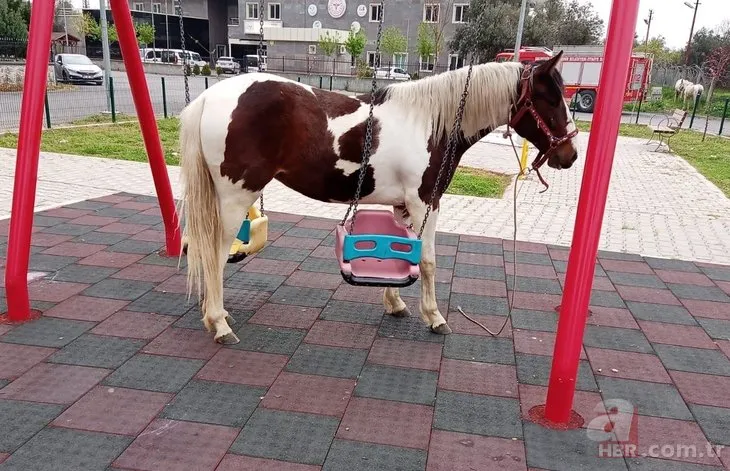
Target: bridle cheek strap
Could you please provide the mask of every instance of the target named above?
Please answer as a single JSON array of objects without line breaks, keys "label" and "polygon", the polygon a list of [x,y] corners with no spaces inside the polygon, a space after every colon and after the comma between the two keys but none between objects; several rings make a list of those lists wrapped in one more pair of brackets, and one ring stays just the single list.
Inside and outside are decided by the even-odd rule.
[{"label": "bridle cheek strap", "polygon": [[530,98],[532,90],[532,77],[533,71],[532,66],[528,65],[523,71],[521,79],[522,89],[519,100],[513,105],[517,111],[509,121],[509,127],[515,128],[515,124],[516,126],[528,111],[541,131],[548,139],[550,143],[548,149],[544,152],[540,151],[531,166],[531,170],[535,171],[540,181],[546,188],[541,192],[545,191],[550,187],[541,175],[539,169],[557,150],[562,144],[576,136],[579,133],[577,128],[561,137],[555,137],[550,129],[535,108],[533,103]]}]

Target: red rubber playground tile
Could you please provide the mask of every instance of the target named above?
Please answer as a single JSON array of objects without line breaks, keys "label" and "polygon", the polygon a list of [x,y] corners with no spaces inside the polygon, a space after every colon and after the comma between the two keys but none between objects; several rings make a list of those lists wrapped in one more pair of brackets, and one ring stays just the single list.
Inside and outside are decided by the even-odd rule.
[{"label": "red rubber playground tile", "polygon": [[606,259],[601,259],[600,263],[604,270],[609,271],[640,274],[654,274],[651,268],[646,262],[616,260]]},{"label": "red rubber playground tile", "polygon": [[64,242],[41,252],[44,254],[80,257],[86,257],[107,248],[107,245],[68,242]]},{"label": "red rubber playground tile", "polygon": [[716,466],[722,466],[718,458],[707,453],[708,441],[698,423],[687,421],[638,415],[638,443],[637,454],[644,454],[657,453],[656,449],[650,449],[651,446],[670,444],[670,445],[681,444],[684,448],[694,446],[698,453],[676,453],[677,449],[671,458],[674,460]]},{"label": "red rubber playground tile", "polygon": [[441,369],[439,374],[438,385],[440,389],[470,393],[509,397],[518,397],[518,386],[515,366],[448,359],[444,358],[441,364]]},{"label": "red rubber playground tile", "polygon": [[695,300],[682,300],[682,303],[689,312],[694,316],[699,317],[703,317],[726,320],[730,320],[730,303],[725,303],[713,301]]},{"label": "red rubber playground tile", "polygon": [[288,361],[288,356],[272,354],[225,349],[221,349],[195,376],[200,379],[257,386],[268,387],[272,384]]},{"label": "red rubber playground tile", "polygon": [[432,434],[429,449],[429,457],[426,471],[444,471],[493,469],[503,471],[524,471],[526,462],[524,444],[521,440],[516,440],[439,430],[434,430]]},{"label": "red rubber playground tile", "polygon": [[296,262],[267,259],[257,258],[253,258],[243,267],[241,271],[269,274],[282,275],[287,276],[292,274],[297,268],[299,264]]},{"label": "red rubber playground tile", "polygon": [[631,313],[628,309],[596,306],[591,306],[590,309],[592,313],[588,316],[587,323],[592,325],[633,329],[639,329],[639,326]]},{"label": "red rubber playground tile", "polygon": [[454,277],[452,281],[452,292],[485,296],[491,296],[502,297],[506,296],[506,288],[503,281],[499,281],[478,279]]},{"label": "red rubber playground tile", "polygon": [[99,322],[104,320],[127,305],[130,302],[126,301],[104,298],[99,298],[80,295],[76,295],[56,305],[44,313],[44,316],[78,320]]},{"label": "red rubber playground tile", "polygon": [[144,255],[140,254],[134,254],[118,252],[113,252],[101,251],[80,260],[78,263],[82,265],[89,265],[116,268],[124,268],[144,258]]},{"label": "red rubber playground tile", "polygon": [[127,311],[119,311],[108,318],[92,329],[91,333],[102,335],[142,339],[151,339],[157,336],[176,320],[177,318],[170,316],[151,313],[146,313]]},{"label": "red rubber playground tile", "polygon": [[616,289],[621,296],[626,301],[634,301],[647,303],[671,305],[681,305],[680,301],[677,299],[671,291],[664,289],[649,288],[633,286],[617,285]]},{"label": "red rubber playground tile", "polygon": [[119,218],[113,217],[108,217],[92,215],[83,215],[79,217],[68,222],[74,224],[82,225],[99,226],[105,226],[119,221]]},{"label": "red rubber playground tile", "polygon": [[719,407],[730,408],[730,377],[678,371],[671,371],[670,374],[677,388],[685,401],[689,403],[706,405]]},{"label": "red rubber playground tile", "polygon": [[282,372],[268,390],[261,403],[264,408],[341,417],[351,397],[356,384],[354,379],[335,378],[322,376],[300,374],[296,373]]},{"label": "red rubber playground tile", "polygon": [[439,369],[442,350],[441,344],[434,343],[377,337],[371,348],[367,361],[371,363],[397,367],[422,369],[438,371]]},{"label": "red rubber playground tile", "polygon": [[34,366],[45,359],[56,351],[56,349],[43,347],[20,345],[5,343],[0,343],[0,357],[3,361],[0,361],[0,379],[13,380],[20,376]]},{"label": "red rubber playground tile", "polygon": [[336,347],[355,348],[370,348],[377,332],[377,327],[368,325],[332,321],[320,320],[315,322],[304,340],[305,342]]},{"label": "red rubber playground tile", "polygon": [[209,359],[219,351],[221,345],[211,341],[211,337],[205,330],[178,328],[168,328],[144,347],[142,351],[146,353],[172,356],[195,359]]},{"label": "red rubber playground tile", "polygon": [[664,270],[655,270],[656,275],[663,281],[667,283],[682,284],[705,286],[713,286],[713,282],[705,274],[701,273],[676,271]]},{"label": "red rubber playground tile", "polygon": [[98,229],[96,231],[103,232],[117,233],[124,234],[133,235],[148,229],[150,227],[145,225],[114,222]]},{"label": "red rubber playground tile", "polygon": [[659,322],[645,321],[639,321],[642,330],[647,338],[650,342],[690,347],[714,349],[716,345],[701,326],[683,326],[679,329],[676,324],[671,324]]},{"label": "red rubber playground tile", "polygon": [[89,367],[57,364],[39,363],[0,391],[0,399],[10,399],[58,404],[72,404],[109,374],[111,370]]},{"label": "red rubber playground tile", "polygon": [[30,299],[36,301],[59,302],[63,301],[79,293],[91,285],[87,284],[67,282],[62,282],[43,279],[39,281],[29,284],[28,289]]},{"label": "red rubber playground tile", "polygon": [[[485,336],[492,336],[481,327],[468,319],[458,311],[453,311],[448,314],[447,320],[448,324],[454,333],[461,334]],[[496,333],[505,323],[505,316],[496,316],[475,314],[466,312],[468,316],[494,333]],[[506,324],[499,337],[509,338],[512,337],[512,332],[511,321],[507,320]]]},{"label": "red rubber playground tile", "polygon": [[170,267],[162,265],[156,265],[135,263],[111,275],[112,278],[117,278],[141,281],[156,282],[163,282],[180,271],[175,267]]},{"label": "red rubber playground tile", "polygon": [[44,233],[33,233],[32,236],[31,245],[35,246],[50,247],[56,246],[56,245],[69,240],[75,236],[67,235]]},{"label": "red rubber playground tile", "polygon": [[603,376],[663,383],[672,383],[671,379],[659,358],[655,355],[651,354],[639,353],[589,347],[586,350],[594,374]]},{"label": "red rubber playground tile", "polygon": [[315,465],[310,465],[256,457],[241,455],[227,454],[223,459],[215,471],[319,471],[322,467]]},{"label": "red rubber playground tile", "polygon": [[308,307],[274,304],[267,303],[263,306],[249,319],[248,323],[300,329],[309,329],[314,323],[321,313],[321,309]]}]

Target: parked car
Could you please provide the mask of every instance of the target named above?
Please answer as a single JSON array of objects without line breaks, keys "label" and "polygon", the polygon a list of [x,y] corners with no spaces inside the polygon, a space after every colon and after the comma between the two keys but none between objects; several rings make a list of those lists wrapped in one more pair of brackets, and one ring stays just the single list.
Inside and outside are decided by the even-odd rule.
[{"label": "parked car", "polygon": [[93,63],[87,56],[79,54],[65,54],[57,54],[54,59],[54,71],[56,80],[69,83],[73,82],[90,83],[97,85],[102,85],[103,81],[103,73],[102,69]]},{"label": "parked car", "polygon": [[238,74],[240,71],[240,65],[233,57],[227,56],[222,56],[217,60],[216,64],[216,68],[220,67],[223,73],[229,73]]},{"label": "parked car", "polygon": [[382,79],[405,80],[410,80],[411,78],[409,74],[403,69],[399,67],[392,66],[390,67],[380,67],[376,69],[376,78]]}]

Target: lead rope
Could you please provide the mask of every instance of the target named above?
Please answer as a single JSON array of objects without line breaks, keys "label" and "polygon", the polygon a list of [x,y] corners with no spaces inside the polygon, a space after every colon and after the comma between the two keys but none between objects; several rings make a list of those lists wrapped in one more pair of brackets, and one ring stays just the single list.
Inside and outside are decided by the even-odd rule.
[{"label": "lead rope", "polygon": [[516,247],[517,225],[517,197],[522,188],[522,184],[520,184],[519,191],[517,185],[520,176],[525,175],[525,170],[521,166],[520,158],[515,145],[512,139],[512,135],[509,131],[509,124],[507,132],[520,170],[515,180],[513,195],[513,260],[512,264],[513,268],[513,274],[512,289],[508,301],[508,311],[506,319],[498,331],[495,333],[485,326],[465,313],[461,306],[457,305],[457,309],[465,318],[481,327],[484,330],[494,337],[496,337],[500,335],[510,320],[514,304],[514,300],[517,276],[516,269],[516,260],[517,256]]}]

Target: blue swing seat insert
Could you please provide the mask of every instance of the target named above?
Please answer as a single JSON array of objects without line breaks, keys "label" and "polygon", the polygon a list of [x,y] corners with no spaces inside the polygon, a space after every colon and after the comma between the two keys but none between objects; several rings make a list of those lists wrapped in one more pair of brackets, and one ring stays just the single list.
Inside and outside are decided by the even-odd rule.
[{"label": "blue swing seat insert", "polygon": [[[360,258],[394,259],[403,260],[415,265],[419,264],[421,257],[421,249],[422,245],[421,240],[398,236],[379,234],[348,234],[344,236],[343,251],[343,259],[347,262]],[[372,247],[365,248],[357,246],[370,245]],[[401,246],[404,250],[400,250]]]},{"label": "blue swing seat insert", "polygon": [[250,240],[251,220],[246,218],[243,223],[237,235],[237,239],[247,244]]}]

